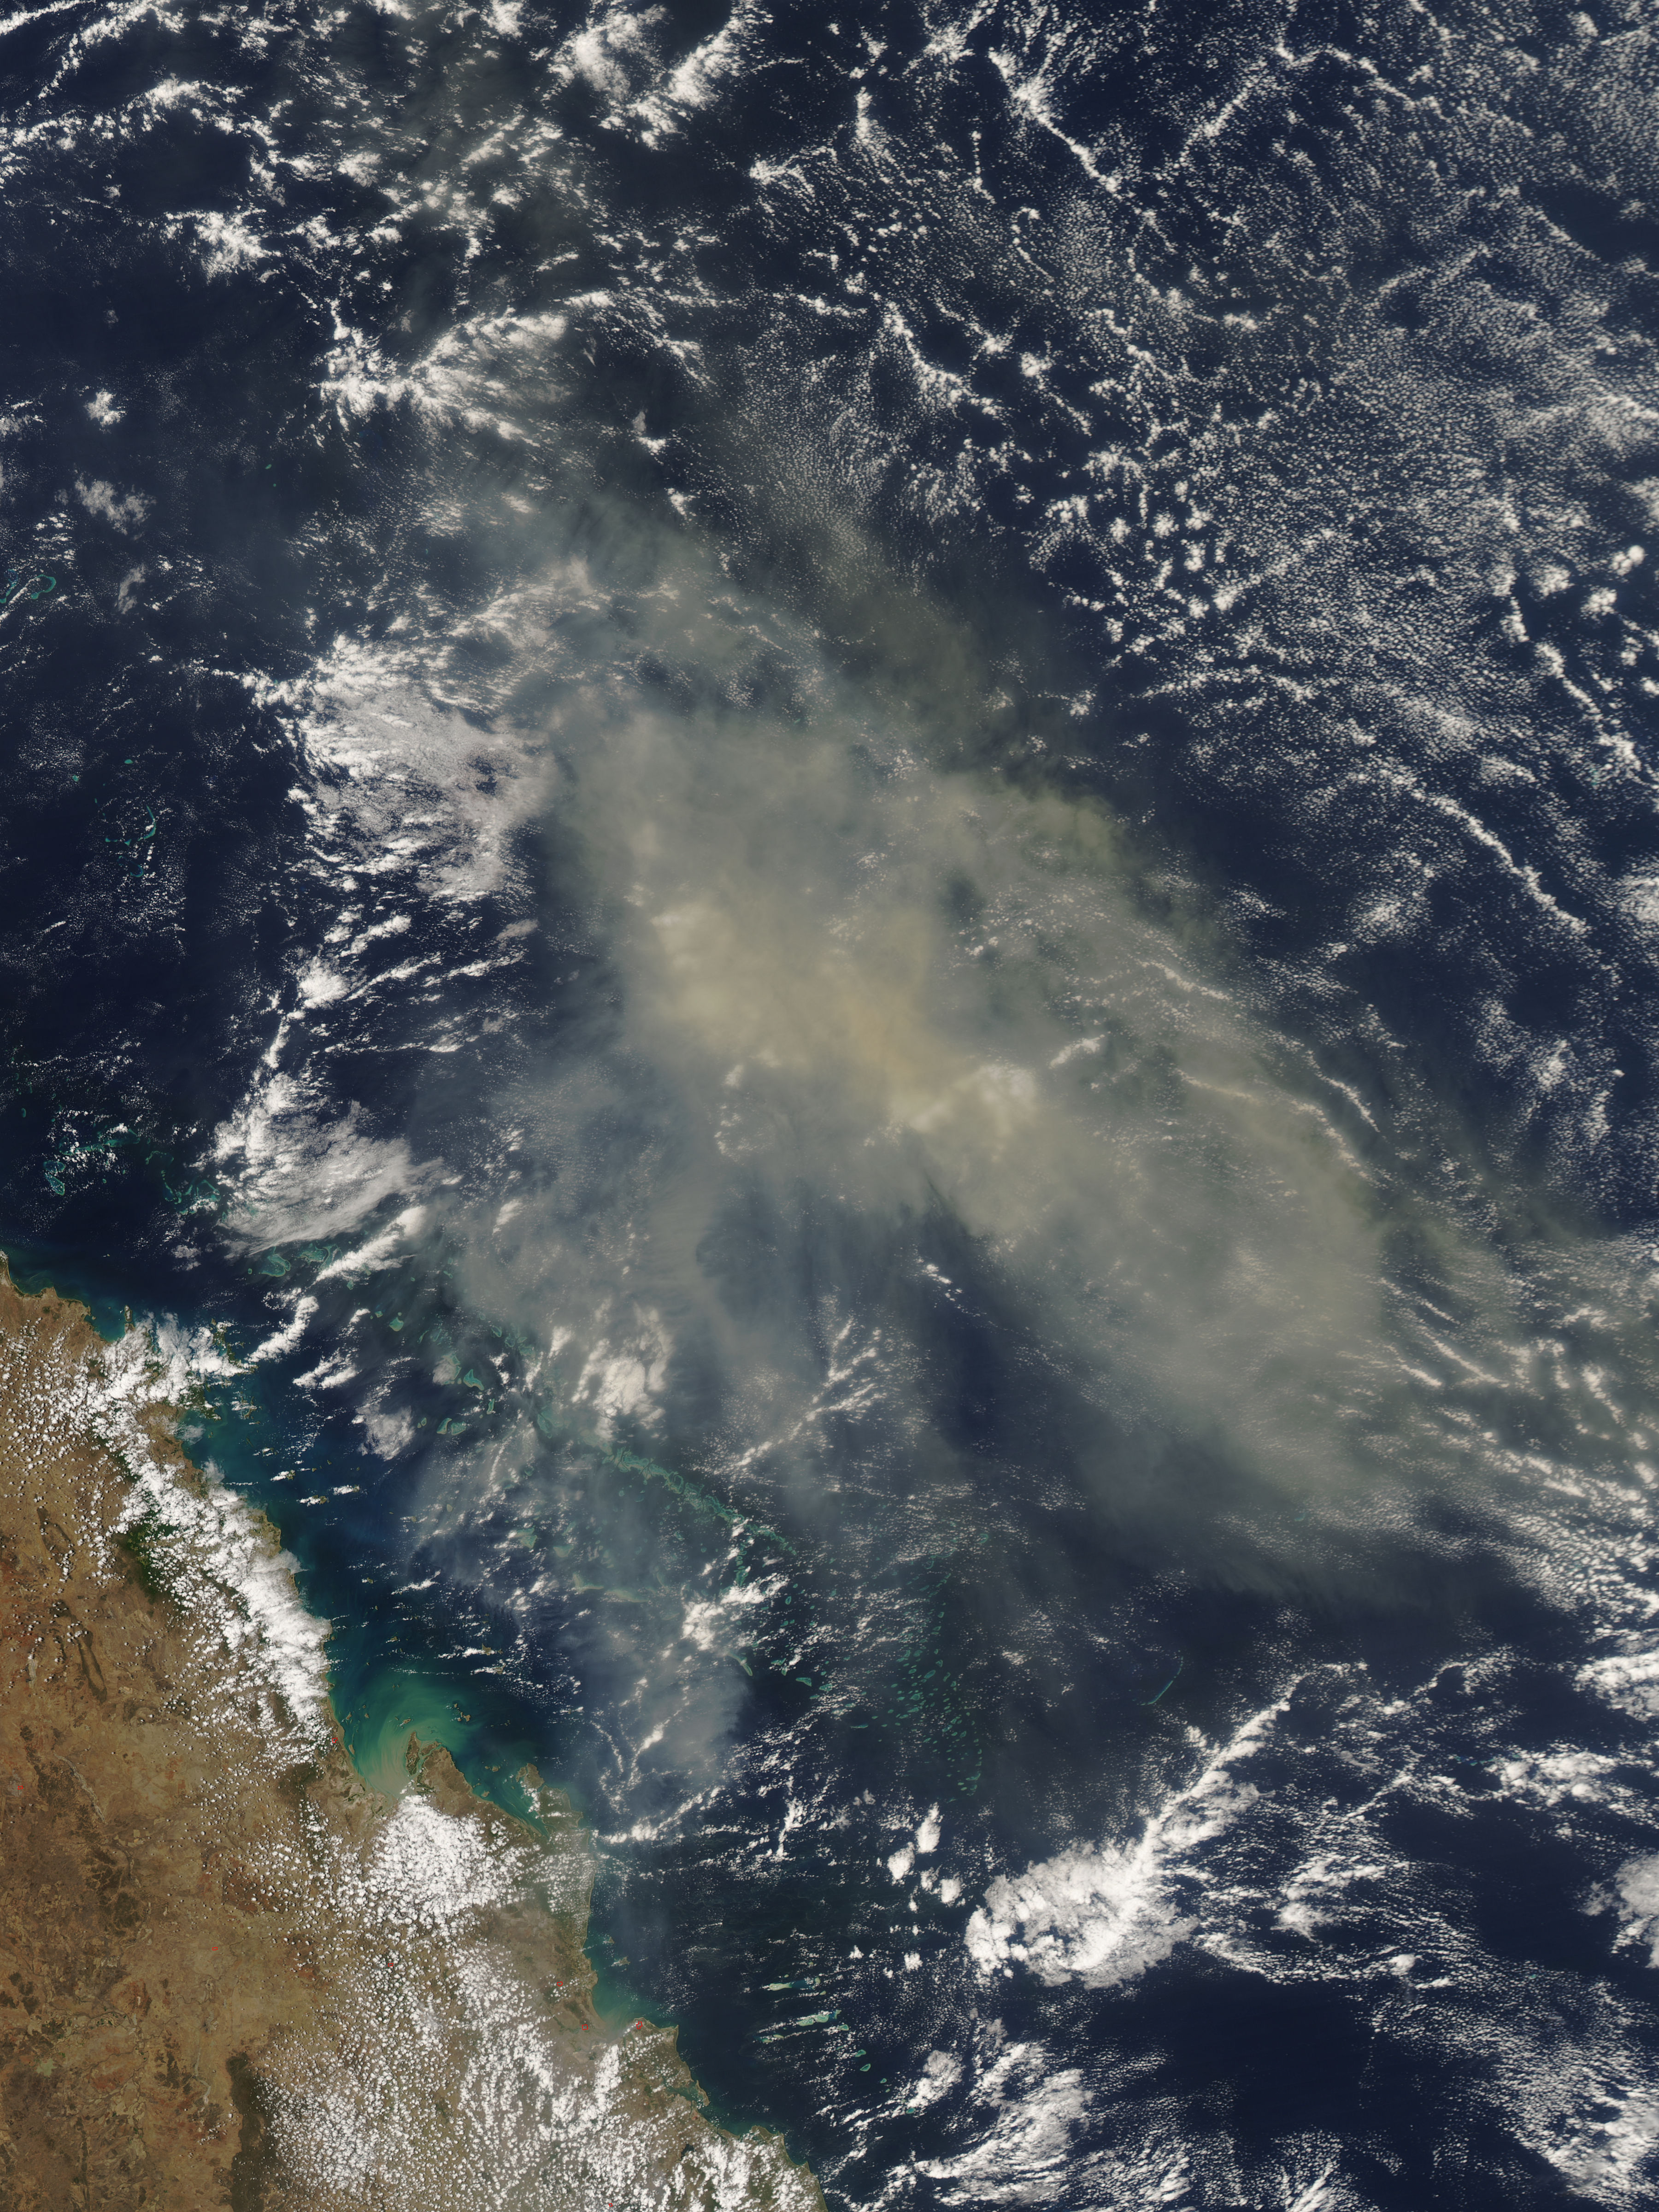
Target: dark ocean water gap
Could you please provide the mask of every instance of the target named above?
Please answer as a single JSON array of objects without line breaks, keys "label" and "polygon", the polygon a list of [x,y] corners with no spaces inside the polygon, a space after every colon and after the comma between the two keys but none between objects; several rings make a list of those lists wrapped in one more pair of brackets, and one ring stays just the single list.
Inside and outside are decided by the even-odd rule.
[{"label": "dark ocean water gap", "polygon": [[369,1778],[391,1787],[411,1726],[507,1802],[525,1757],[573,1792],[600,1843],[592,1950],[605,2006],[669,2018],[721,2117],[781,2128],[845,2205],[1285,2206],[1309,2212],[1645,2202],[1654,2180],[1655,1577],[1659,626],[1650,24],[1640,9],[949,6],[232,9],[85,4],[5,24],[0,433],[9,799],[0,832],[0,1237],[18,1273],[173,1333],[201,1378],[188,1443],[276,1519],[331,1640],[335,1705]]}]

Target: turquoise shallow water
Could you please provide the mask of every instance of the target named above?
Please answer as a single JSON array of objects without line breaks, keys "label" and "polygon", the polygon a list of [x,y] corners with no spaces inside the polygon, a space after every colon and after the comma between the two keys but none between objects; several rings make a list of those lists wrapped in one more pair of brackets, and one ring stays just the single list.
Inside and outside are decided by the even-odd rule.
[{"label": "turquoise shallow water", "polygon": [[[353,1517],[331,1497],[322,1511],[298,1501],[361,1464],[361,1457],[319,1435],[313,1413],[278,1370],[248,1365],[229,1377],[206,1372],[198,1402],[182,1408],[178,1429],[187,1450],[270,1516],[293,1559],[301,1599],[331,1626],[327,1662],[334,1704],[355,1761],[370,1784],[396,1796],[404,1786],[403,1759],[410,1732],[445,1745],[475,1789],[520,1814],[531,1808],[511,1777],[522,1765],[550,1759],[550,1738],[528,1729],[526,1698],[478,1675],[475,1665],[447,1668],[430,1647],[442,1642],[442,1621],[396,1610],[394,1580],[379,1565],[388,1546],[367,1510]],[[106,1342],[117,1342],[129,1328],[179,1328],[208,1338],[212,1322],[173,1310],[157,1315],[147,1309],[138,1286],[88,1260],[15,1240],[3,1247],[14,1282],[28,1295],[49,1287],[83,1305]]]},{"label": "turquoise shallow water", "polygon": [[478,1656],[446,1665],[442,1652],[466,1631],[401,1591],[386,1562],[393,1547],[357,1485],[340,1480],[362,1474],[362,1455],[318,1434],[315,1420],[282,1373],[261,1366],[208,1386],[209,1417],[187,1413],[179,1426],[187,1448],[267,1513],[295,1560],[297,1585],[307,1607],[329,1622],[328,1665],[334,1705],[355,1761],[370,1784],[396,1796],[405,1785],[402,1760],[410,1733],[445,1745],[476,1790],[520,1814],[529,1808],[511,1778],[520,1765],[550,1759],[550,1737],[530,1729],[525,1696],[480,1674]]},{"label": "turquoise shallow water", "polygon": [[577,1796],[599,1842],[594,1945],[610,2002],[672,2018],[720,2111],[787,2128],[844,2206],[1497,2212],[1574,2200],[1634,2212],[1655,2195],[1655,1452],[1659,1433],[1659,463],[1650,21],[1639,7],[958,3],[298,10],[27,9],[0,25],[7,815],[0,839],[0,1237],[94,1306],[219,1328],[242,1359],[191,1440],[282,1528],[365,1770],[391,1783],[413,1726],[496,1791],[525,1755]]},{"label": "turquoise shallow water", "polygon": [[118,1340],[128,1328],[131,1311],[126,1299],[113,1291],[106,1278],[70,1255],[28,1244],[9,1243],[4,1249],[8,1266],[18,1289],[33,1296],[50,1287],[84,1305],[97,1332],[109,1343]]}]

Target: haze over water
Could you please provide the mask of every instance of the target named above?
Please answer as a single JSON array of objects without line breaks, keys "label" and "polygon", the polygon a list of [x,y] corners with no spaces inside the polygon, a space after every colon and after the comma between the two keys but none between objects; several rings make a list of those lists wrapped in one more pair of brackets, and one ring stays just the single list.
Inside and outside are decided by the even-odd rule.
[{"label": "haze over water", "polygon": [[1659,921],[1651,28],[1644,12],[1419,8],[543,9],[46,7],[0,25],[9,332],[0,474],[11,576],[0,629],[11,722],[3,1233],[39,1268],[187,1333],[212,1389],[192,1444],[274,1514],[334,1632],[336,1698],[368,1778],[392,1786],[408,1727],[444,1734],[480,1787],[531,1757],[579,1796],[602,1845],[594,1953],[612,2006],[669,2018],[723,2118],[781,2129],[839,2204],[1357,2208],[1643,2203],[1654,2187],[1656,2049],[1654,972]]}]

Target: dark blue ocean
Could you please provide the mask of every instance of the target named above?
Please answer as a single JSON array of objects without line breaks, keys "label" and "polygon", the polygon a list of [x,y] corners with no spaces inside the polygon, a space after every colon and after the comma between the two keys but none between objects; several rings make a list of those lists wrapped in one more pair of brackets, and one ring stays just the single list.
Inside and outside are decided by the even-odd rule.
[{"label": "dark blue ocean", "polygon": [[666,2019],[724,2124],[779,2129],[836,2205],[1413,2212],[1651,2204],[1659,2180],[1659,23],[1648,6],[1023,4],[300,7],[51,0],[0,17],[0,1239],[15,1270],[183,1343],[201,1380],[185,1439],[276,1522],[330,1642],[334,1701],[365,1773],[392,1788],[413,1725],[508,1805],[525,1757],[575,1796],[600,1849],[592,1946],[607,2014]]}]

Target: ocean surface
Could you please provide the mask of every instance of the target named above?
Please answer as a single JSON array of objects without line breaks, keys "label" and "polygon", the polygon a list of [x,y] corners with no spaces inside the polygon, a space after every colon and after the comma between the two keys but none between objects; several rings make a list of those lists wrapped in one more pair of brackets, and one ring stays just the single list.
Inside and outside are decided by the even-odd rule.
[{"label": "ocean surface", "polygon": [[201,1378],[185,1439],[278,1524],[330,1640],[335,1700],[364,1772],[391,1787],[411,1725],[508,1804],[525,1756],[576,1796],[601,1851],[592,1948],[609,2014],[667,2019],[723,2121],[781,2130],[838,2207],[1282,2208],[1322,2212],[1651,2204],[1659,2188],[1659,21],[1648,6],[947,0],[885,6],[46,3],[0,18],[0,1239],[17,1269],[155,1329]]}]

